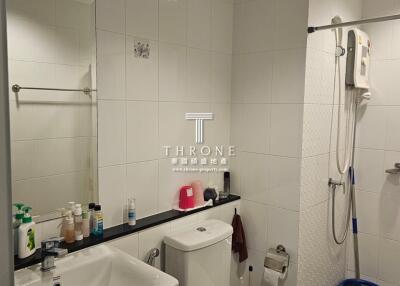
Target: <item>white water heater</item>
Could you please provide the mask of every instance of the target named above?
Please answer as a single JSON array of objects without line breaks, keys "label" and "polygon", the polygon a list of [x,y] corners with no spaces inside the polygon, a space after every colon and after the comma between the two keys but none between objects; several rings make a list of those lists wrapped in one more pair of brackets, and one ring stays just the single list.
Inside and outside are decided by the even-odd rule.
[{"label": "white water heater", "polygon": [[356,28],[349,30],[348,35],[347,51],[346,74],[346,85],[354,88],[369,89],[369,80],[370,58],[370,53],[371,43],[368,34],[367,34],[359,29]]}]

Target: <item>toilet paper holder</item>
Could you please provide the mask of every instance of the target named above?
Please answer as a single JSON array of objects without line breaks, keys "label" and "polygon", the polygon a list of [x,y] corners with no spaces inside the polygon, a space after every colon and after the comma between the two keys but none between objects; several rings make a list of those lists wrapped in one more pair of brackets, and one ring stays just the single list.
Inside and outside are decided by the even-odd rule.
[{"label": "toilet paper holder", "polygon": [[267,252],[264,262],[264,267],[271,269],[278,272],[283,273],[286,271],[289,266],[290,256],[286,251],[285,247],[283,245],[279,245],[275,248],[270,248]]}]

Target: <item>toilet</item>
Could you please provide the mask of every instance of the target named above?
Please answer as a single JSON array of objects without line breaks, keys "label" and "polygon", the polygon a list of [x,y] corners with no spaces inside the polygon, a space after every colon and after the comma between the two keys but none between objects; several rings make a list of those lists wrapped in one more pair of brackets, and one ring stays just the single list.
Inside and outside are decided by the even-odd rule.
[{"label": "toilet", "polygon": [[231,247],[232,235],[233,231],[232,226],[224,222],[217,220],[207,220],[196,225],[187,230],[172,234],[164,238],[166,246],[166,260],[165,262],[166,272],[178,279],[180,286],[229,286],[230,282]]}]

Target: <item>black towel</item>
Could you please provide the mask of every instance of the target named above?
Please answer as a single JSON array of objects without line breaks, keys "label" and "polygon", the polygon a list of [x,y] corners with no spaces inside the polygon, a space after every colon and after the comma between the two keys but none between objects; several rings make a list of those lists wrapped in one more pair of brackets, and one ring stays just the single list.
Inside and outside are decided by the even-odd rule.
[{"label": "black towel", "polygon": [[233,229],[232,242],[232,251],[235,253],[239,253],[239,262],[241,262],[245,261],[248,257],[245,234],[243,226],[240,215],[236,214],[235,214],[233,218],[232,225]]}]

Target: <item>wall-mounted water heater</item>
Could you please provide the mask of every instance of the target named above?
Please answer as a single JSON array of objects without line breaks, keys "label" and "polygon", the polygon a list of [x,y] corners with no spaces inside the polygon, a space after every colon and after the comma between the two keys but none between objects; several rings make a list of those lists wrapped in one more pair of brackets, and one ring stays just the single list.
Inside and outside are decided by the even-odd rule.
[{"label": "wall-mounted water heater", "polygon": [[348,35],[347,52],[346,73],[346,77],[345,81],[347,86],[350,86],[354,88],[369,89],[369,79],[370,57],[370,53],[371,43],[368,35],[364,32],[357,28],[349,30]]}]

